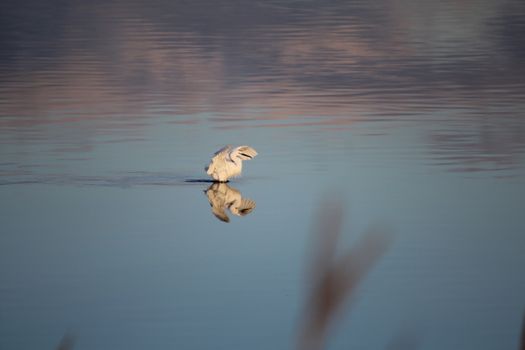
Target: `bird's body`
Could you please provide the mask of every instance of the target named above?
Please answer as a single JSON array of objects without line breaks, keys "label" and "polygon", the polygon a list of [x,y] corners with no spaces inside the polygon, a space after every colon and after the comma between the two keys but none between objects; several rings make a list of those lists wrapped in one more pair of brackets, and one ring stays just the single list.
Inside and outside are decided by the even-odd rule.
[{"label": "bird's body", "polygon": [[212,177],[216,181],[223,182],[227,182],[229,178],[240,175],[242,171],[242,161],[252,159],[258,154],[251,146],[240,146],[238,147],[226,146],[215,153],[209,164],[205,169],[208,175]]}]

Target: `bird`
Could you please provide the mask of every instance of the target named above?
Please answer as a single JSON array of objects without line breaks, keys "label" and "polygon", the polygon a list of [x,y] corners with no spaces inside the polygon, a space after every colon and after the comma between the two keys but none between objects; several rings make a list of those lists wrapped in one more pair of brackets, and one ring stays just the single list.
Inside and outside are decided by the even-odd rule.
[{"label": "bird", "polygon": [[224,222],[229,222],[230,220],[226,212],[226,208],[233,214],[239,216],[244,216],[252,212],[256,205],[255,201],[247,198],[243,198],[240,192],[236,189],[227,185],[226,183],[221,183],[215,182],[204,192],[208,198],[209,203],[212,209],[212,213],[220,220]]},{"label": "bird", "polygon": [[242,171],[242,161],[253,159],[258,153],[251,147],[246,145],[235,147],[228,145],[215,152],[208,166],[205,167],[205,171],[217,182],[228,182],[231,177],[235,177],[240,175]]}]

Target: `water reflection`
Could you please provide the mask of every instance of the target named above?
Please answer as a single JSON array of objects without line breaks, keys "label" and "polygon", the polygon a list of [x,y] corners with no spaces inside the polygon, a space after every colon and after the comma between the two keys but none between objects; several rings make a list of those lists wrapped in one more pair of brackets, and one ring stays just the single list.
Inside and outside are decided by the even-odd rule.
[{"label": "water reflection", "polygon": [[[168,116],[164,122],[187,128],[205,124],[221,130],[259,128],[312,128],[325,131],[350,127],[355,121],[375,121],[389,118],[398,121],[435,120],[455,130],[452,134],[424,130],[425,144],[438,161],[445,159],[453,169],[512,168],[518,166],[525,149],[522,112],[525,90],[522,40],[525,29],[522,19],[525,12],[520,1],[487,1],[467,4],[448,1],[438,3],[402,1],[398,3],[380,2],[371,6],[364,2],[249,2],[225,1],[222,6],[208,0],[199,0],[195,4],[158,0],[155,6],[141,0],[126,7],[112,1],[103,7],[74,3],[65,8],[59,3],[49,11],[27,11],[27,6],[7,5],[1,16],[4,49],[0,57],[1,98],[0,103],[0,143],[54,143],[64,153],[72,149],[90,151],[96,137],[117,131],[140,140],[148,127],[156,122],[151,116]],[[487,159],[483,156],[484,146],[480,148],[469,141],[471,129],[484,128],[494,140],[505,140],[505,145]],[[52,127],[65,125],[72,127],[69,133],[61,133]],[[500,128],[501,124],[514,125],[512,134]],[[104,35],[89,28],[103,28]],[[44,29],[34,31],[34,22]],[[503,112],[508,120],[500,120]],[[44,20],[47,14],[53,21]]]},{"label": "water reflection", "polygon": [[205,192],[212,210],[212,213],[220,220],[224,222],[229,222],[230,220],[227,214],[227,210],[237,216],[245,216],[252,212],[256,205],[255,201],[247,198],[243,198],[241,192],[225,183],[213,183]]},{"label": "water reflection", "polygon": [[471,172],[509,170],[521,163],[521,149],[525,148],[525,126],[518,123],[513,123],[511,118],[501,115],[502,122],[497,125],[488,125],[482,121],[468,125],[436,131],[430,134],[429,141],[431,148],[432,158],[435,164],[446,167],[452,171]]}]

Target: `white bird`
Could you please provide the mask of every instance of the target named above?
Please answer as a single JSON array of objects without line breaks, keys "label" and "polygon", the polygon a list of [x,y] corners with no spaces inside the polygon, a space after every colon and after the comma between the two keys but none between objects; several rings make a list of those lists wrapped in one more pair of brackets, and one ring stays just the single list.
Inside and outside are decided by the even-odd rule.
[{"label": "white bird", "polygon": [[231,221],[226,213],[226,208],[233,214],[239,216],[244,216],[250,213],[255,208],[256,204],[253,200],[242,197],[241,193],[236,189],[231,187],[224,183],[213,183],[205,192],[205,193],[212,208],[212,213],[220,220],[226,222]]},{"label": "white bird", "polygon": [[205,169],[208,175],[212,177],[216,181],[223,182],[227,182],[229,178],[240,175],[242,171],[242,160],[249,160],[255,157],[257,153],[251,146],[241,146],[233,148],[233,147],[229,145],[222,148],[215,153],[209,164]]}]

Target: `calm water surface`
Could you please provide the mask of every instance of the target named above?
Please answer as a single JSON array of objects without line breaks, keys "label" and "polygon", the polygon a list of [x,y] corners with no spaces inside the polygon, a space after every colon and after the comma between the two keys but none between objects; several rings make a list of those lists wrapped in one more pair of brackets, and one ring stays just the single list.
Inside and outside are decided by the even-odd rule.
[{"label": "calm water surface", "polygon": [[[344,306],[332,320],[326,342],[326,349],[518,349],[525,308],[525,79],[525,7],[523,1],[399,1],[395,2],[219,1],[179,1],[10,2],[0,5],[0,334],[0,349],[53,349],[69,334],[76,349],[294,349],[299,339],[312,286],[309,270],[323,244],[313,236],[333,200],[342,212],[341,235],[336,242],[337,254],[369,259]],[[243,176],[221,187],[205,182],[204,168],[213,152],[226,144],[250,144],[260,155],[245,164]],[[371,258],[360,243],[369,227],[379,227],[385,238],[382,251]],[[221,208],[220,202],[250,198],[251,208],[242,217]],[[322,227],[328,238],[338,225],[331,220]]]}]

